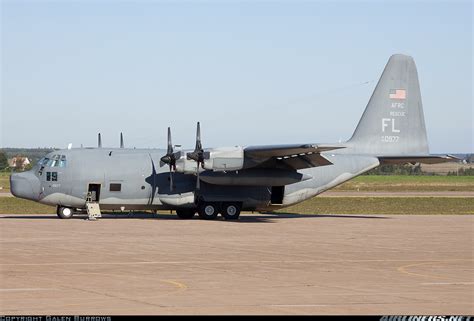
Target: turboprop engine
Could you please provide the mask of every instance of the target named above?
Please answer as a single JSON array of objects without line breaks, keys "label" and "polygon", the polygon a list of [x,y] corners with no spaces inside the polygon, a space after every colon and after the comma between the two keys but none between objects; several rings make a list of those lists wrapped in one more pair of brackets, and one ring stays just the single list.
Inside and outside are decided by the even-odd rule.
[{"label": "turboprop engine", "polygon": [[[239,146],[234,147],[227,147],[212,149],[203,153],[203,161],[201,167],[204,170],[209,170],[217,172],[242,170],[244,162],[244,154],[243,147]],[[196,173],[196,168],[198,163],[192,159],[189,159],[184,156],[176,161],[176,171],[187,174]]]},{"label": "turboprop engine", "polygon": [[263,168],[257,169],[244,169],[245,154],[243,146],[225,147],[205,150],[202,148],[200,130],[200,124],[198,121],[196,135],[196,145],[194,150],[185,154],[179,151],[175,152],[172,147],[170,130],[168,127],[168,145],[167,154],[161,158],[162,165],[168,164],[170,169],[170,190],[173,190],[173,172],[196,175],[196,190],[200,190],[200,182],[201,180],[209,184],[218,185],[251,186],[282,186],[307,180],[312,178],[312,176],[300,173],[295,170]]}]

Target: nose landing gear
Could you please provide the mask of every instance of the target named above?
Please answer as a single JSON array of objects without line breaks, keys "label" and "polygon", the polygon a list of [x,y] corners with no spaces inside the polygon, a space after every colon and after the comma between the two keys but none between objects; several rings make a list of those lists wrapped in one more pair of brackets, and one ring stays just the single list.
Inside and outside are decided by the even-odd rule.
[{"label": "nose landing gear", "polygon": [[62,219],[69,219],[73,216],[74,212],[72,208],[59,206],[57,208],[57,216]]}]

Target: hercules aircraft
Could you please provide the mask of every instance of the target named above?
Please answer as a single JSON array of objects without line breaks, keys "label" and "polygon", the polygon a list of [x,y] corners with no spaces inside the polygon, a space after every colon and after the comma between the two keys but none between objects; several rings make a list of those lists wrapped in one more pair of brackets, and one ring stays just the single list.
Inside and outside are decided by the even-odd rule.
[{"label": "hercules aircraft", "polygon": [[174,151],[169,127],[167,150],[153,149],[124,149],[122,136],[120,148],[106,148],[101,146],[100,139],[98,148],[78,148],[53,151],[40,161],[32,170],[11,175],[11,191],[14,196],[56,206],[58,216],[63,219],[71,218],[75,212],[82,210],[86,207],[86,198],[99,203],[102,210],[175,210],[179,218],[190,219],[197,212],[202,219],[215,219],[219,213],[227,220],[238,219],[241,211],[258,211],[278,209],[304,201],[374,168],[382,164],[405,163],[435,163],[457,160],[451,156],[435,156],[429,154],[428,145],[417,72],[414,60],[409,56],[398,54],[391,56],[360,120],[351,138],[344,143],[328,144],[315,143],[260,146],[238,146],[206,149],[202,147],[198,122],[195,150],[191,151]]}]

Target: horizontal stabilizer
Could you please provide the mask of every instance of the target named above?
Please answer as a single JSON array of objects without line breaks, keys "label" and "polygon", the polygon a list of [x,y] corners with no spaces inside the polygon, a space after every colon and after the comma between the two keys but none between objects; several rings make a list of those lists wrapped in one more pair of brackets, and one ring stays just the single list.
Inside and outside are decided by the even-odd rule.
[{"label": "horizontal stabilizer", "polygon": [[434,164],[448,162],[457,162],[462,160],[452,155],[443,155],[439,156],[433,155],[428,155],[424,156],[387,156],[379,157],[380,164],[401,164],[410,163],[414,164],[415,163]]}]

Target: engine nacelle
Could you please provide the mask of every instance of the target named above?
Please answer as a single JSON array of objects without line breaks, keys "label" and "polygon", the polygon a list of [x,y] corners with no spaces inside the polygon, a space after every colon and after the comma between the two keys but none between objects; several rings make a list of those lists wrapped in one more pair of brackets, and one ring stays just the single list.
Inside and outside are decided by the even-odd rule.
[{"label": "engine nacelle", "polygon": [[[239,146],[233,147],[225,147],[208,150],[204,154],[204,169],[199,168],[200,172],[204,170],[210,170],[218,172],[221,171],[233,171],[242,169],[244,162],[244,154],[243,147]],[[187,159],[186,153],[182,153],[182,155],[176,162],[176,171],[185,174],[194,174],[196,171],[197,161]]]},{"label": "engine nacelle", "polygon": [[243,168],[244,160],[244,154],[243,147],[239,146],[233,147],[226,147],[213,149],[209,151],[209,158],[205,157],[204,164],[204,168],[208,170],[219,171],[232,171],[239,170]]},{"label": "engine nacelle", "polygon": [[187,159],[186,155],[184,154],[177,160],[176,161],[176,172],[187,174],[192,174],[196,173],[196,171],[197,163],[193,160],[191,160]]}]

